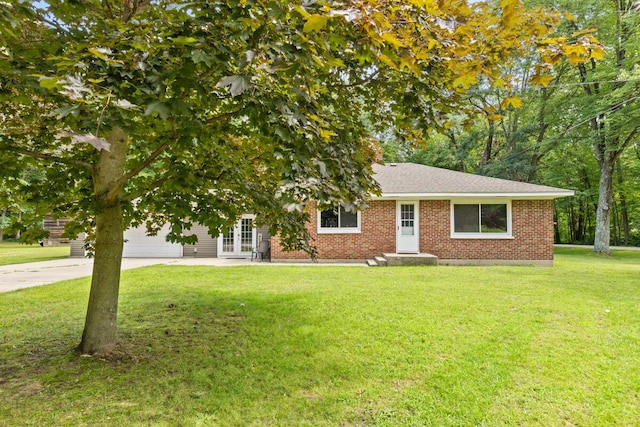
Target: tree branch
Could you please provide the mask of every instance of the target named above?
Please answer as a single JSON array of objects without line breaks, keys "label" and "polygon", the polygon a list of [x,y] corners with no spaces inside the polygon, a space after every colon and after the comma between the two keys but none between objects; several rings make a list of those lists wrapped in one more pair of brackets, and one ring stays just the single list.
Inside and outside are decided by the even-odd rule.
[{"label": "tree branch", "polygon": [[377,77],[380,72],[380,68],[378,68],[375,72],[365,78],[359,80],[352,83],[338,84],[331,85],[327,85],[327,88],[343,88],[354,87],[364,85],[372,81]]},{"label": "tree branch", "polygon": [[629,134],[625,139],[622,145],[619,150],[621,152],[628,147],[636,135],[640,130],[640,126],[636,126]]},{"label": "tree branch", "polygon": [[166,172],[164,176],[154,181],[149,185],[142,188],[138,192],[130,194],[127,198],[128,201],[132,201],[140,197],[145,193],[152,191],[158,188],[165,182],[169,179],[170,175]]},{"label": "tree branch", "polygon": [[243,110],[241,109],[237,109],[239,110],[236,110],[220,114],[207,119],[204,122],[208,124],[212,123],[219,120],[229,118]]},{"label": "tree branch", "polygon": [[130,21],[133,16],[151,3],[151,0],[124,0],[123,5],[123,10],[121,18],[124,23]]},{"label": "tree branch", "polygon": [[163,153],[168,149],[173,141],[167,141],[159,146],[156,150],[149,155],[145,160],[136,167],[127,173],[122,176],[118,181],[116,187],[119,188],[123,188],[127,181],[132,178],[138,174],[143,170],[150,165]]},{"label": "tree branch", "polygon": [[89,171],[93,171],[93,166],[91,163],[75,159],[69,159],[42,152],[30,150],[14,146],[9,145],[5,143],[4,146],[8,148],[8,150],[34,158],[63,164],[76,166],[81,167]]}]

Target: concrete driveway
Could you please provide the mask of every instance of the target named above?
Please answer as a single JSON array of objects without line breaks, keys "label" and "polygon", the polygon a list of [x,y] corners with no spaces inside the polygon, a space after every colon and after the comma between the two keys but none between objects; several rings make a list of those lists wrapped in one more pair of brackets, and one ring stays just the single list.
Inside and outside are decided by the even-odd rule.
[{"label": "concrete driveway", "polygon": [[[53,283],[60,281],[90,276],[92,272],[93,259],[83,258],[67,258],[57,260],[0,266],[0,292],[6,292],[24,288]],[[223,266],[251,264],[251,260],[241,259],[197,258],[124,258],[122,264],[122,270],[160,264],[183,265],[200,265]],[[253,261],[253,264],[268,264]]]}]

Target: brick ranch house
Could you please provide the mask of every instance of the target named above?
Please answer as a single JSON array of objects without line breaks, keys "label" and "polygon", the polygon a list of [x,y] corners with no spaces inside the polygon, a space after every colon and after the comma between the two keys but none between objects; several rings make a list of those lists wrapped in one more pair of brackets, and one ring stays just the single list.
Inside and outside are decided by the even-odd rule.
[{"label": "brick ranch house", "polygon": [[[320,261],[349,261],[373,259],[383,254],[414,254],[425,253],[437,256],[439,264],[531,264],[550,267],[553,263],[553,202],[555,198],[573,196],[573,191],[470,174],[410,163],[392,163],[384,165],[373,165],[374,175],[381,187],[381,196],[370,199],[368,208],[358,212],[348,212],[342,207],[322,212],[318,211],[314,203],[308,205],[310,217],[308,228]],[[273,236],[271,257],[275,261],[296,261],[309,260],[309,255],[302,252],[285,252],[281,250],[277,236]]]},{"label": "brick ranch house", "polygon": [[[553,265],[553,202],[555,198],[573,196],[573,191],[470,174],[410,163],[393,163],[373,166],[375,180],[379,182],[382,193],[368,202],[368,207],[358,212],[348,212],[342,206],[320,213],[313,201],[306,206],[310,215],[308,227],[312,241],[318,251],[318,262],[364,262],[386,254],[432,254],[439,264],[529,264],[548,266]],[[205,227],[195,224],[190,232],[198,235],[198,242],[190,246],[166,242],[167,226],[155,236],[147,236],[145,227],[133,228],[125,231],[124,257],[191,257],[250,258],[261,240],[271,240],[271,260],[275,262],[311,262],[309,255],[303,252],[284,252],[281,248],[278,236],[270,236],[267,228],[256,229],[253,225],[253,215],[246,214],[232,227],[216,238],[209,237]],[[84,256],[82,240],[71,241],[71,256]]]}]

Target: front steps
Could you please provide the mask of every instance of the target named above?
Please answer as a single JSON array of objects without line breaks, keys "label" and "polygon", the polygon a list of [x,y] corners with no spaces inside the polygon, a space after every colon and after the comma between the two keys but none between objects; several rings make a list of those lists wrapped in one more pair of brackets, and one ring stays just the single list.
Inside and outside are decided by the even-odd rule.
[{"label": "front steps", "polygon": [[377,266],[408,266],[429,265],[434,266],[438,265],[438,257],[434,255],[426,253],[410,254],[386,253],[380,257],[376,257],[371,260],[367,260],[367,265],[372,267]]}]

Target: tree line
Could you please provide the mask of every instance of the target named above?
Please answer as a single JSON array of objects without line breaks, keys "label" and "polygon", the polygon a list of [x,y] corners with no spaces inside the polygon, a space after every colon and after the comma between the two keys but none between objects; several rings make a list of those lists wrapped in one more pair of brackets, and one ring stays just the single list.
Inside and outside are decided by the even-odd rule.
[{"label": "tree line", "polygon": [[[640,2],[627,0],[593,0],[582,2],[553,2],[567,17],[555,36],[562,39],[578,38],[591,30],[607,52],[602,58],[583,62],[569,60],[552,66],[543,86],[532,85],[528,75],[538,59],[536,52],[521,57],[506,65],[503,74],[509,76],[514,84],[508,88],[479,84],[466,96],[471,113],[454,113],[447,130],[430,134],[422,147],[411,146],[394,132],[380,132],[386,161],[409,161],[508,179],[545,184],[575,190],[575,197],[557,200],[555,207],[555,241],[562,243],[595,244],[597,251],[608,252],[608,245],[640,245],[640,31]],[[516,108],[504,101],[516,95],[523,103]],[[548,4],[532,0],[524,3],[531,7]],[[572,45],[569,49],[581,49],[580,45]]]}]

